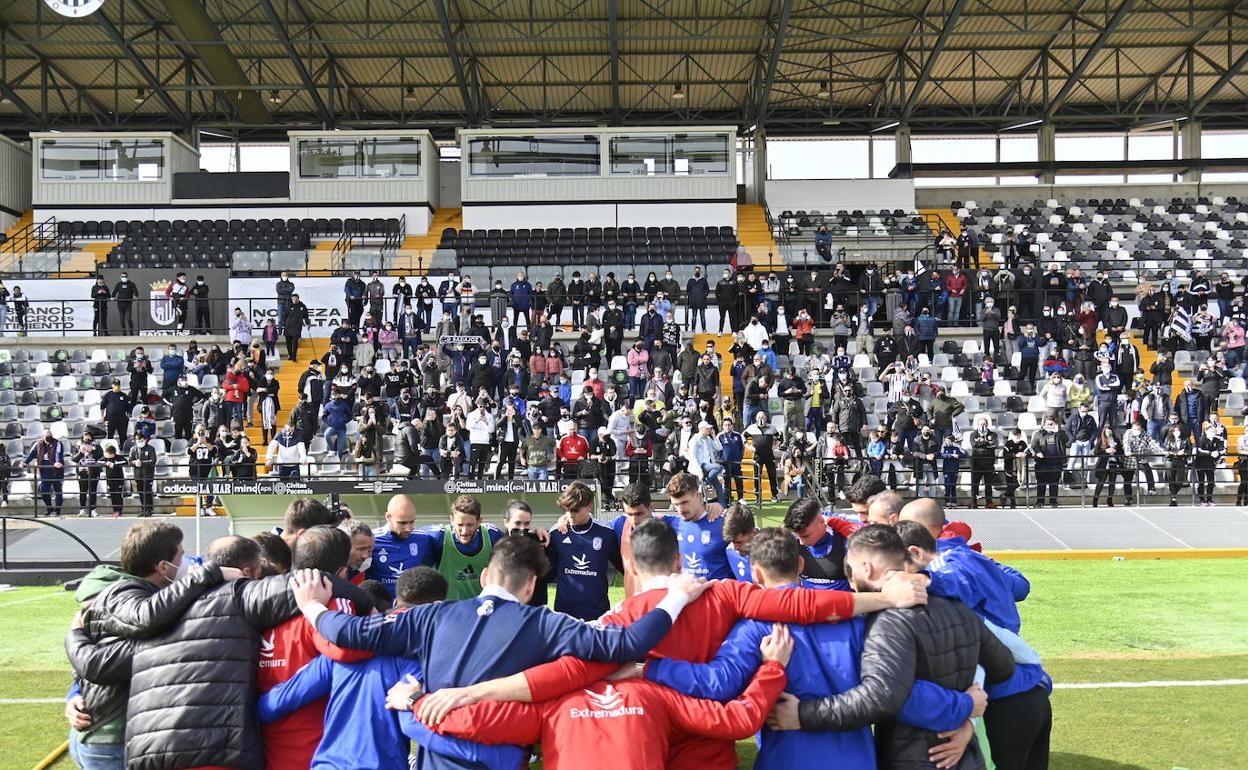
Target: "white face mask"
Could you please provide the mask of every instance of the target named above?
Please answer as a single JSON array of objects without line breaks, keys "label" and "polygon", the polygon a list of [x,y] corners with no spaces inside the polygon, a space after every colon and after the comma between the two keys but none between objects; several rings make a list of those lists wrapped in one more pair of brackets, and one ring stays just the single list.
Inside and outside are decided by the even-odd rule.
[{"label": "white face mask", "polygon": [[358,568],[358,572],[367,572],[370,568],[372,564],[372,556],[365,558],[361,563]]}]

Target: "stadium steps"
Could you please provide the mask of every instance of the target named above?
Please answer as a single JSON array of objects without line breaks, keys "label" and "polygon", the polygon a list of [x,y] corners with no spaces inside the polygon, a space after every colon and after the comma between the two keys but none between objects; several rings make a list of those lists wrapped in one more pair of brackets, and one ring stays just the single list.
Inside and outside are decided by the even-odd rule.
[{"label": "stadium steps", "polygon": [[331,276],[335,274],[335,259],[334,248],[336,244],[336,239],[326,239],[317,242],[313,249],[309,250],[307,267],[309,276]]},{"label": "stadium steps", "polygon": [[12,226],[5,231],[6,239],[10,239],[15,235],[33,223],[33,209],[30,209],[21,215]]},{"label": "stadium steps", "polygon": [[737,209],[737,236],[739,244],[749,253],[755,270],[784,271],[786,267],[767,221],[766,210],[761,204],[738,204]]},{"label": "stadium steps", "polygon": [[107,259],[109,253],[120,243],[116,242],[91,242],[82,246],[82,251],[92,255],[94,259],[93,270],[96,265],[102,266]]},{"label": "stadium steps", "polygon": [[[298,386],[299,380],[313,358],[319,358],[328,348],[328,339],[304,338],[301,343],[299,357],[293,361],[282,360],[281,366],[277,368],[275,378],[280,385],[279,395],[282,406],[277,415],[277,424],[279,428],[285,424],[298,401]],[[268,447],[262,443],[263,434],[258,415],[253,416],[254,425],[244,431],[256,451],[261,463]]]},{"label": "stadium steps", "polygon": [[438,208],[430,222],[426,235],[407,235],[396,253],[395,267],[388,272],[393,275],[422,275],[428,273],[434,252],[439,246],[443,229],[452,228],[459,232],[463,226],[462,208]]},{"label": "stadium steps", "polygon": [[[703,350],[707,342],[713,342],[716,351],[720,356],[723,364],[720,368],[721,380],[721,394],[731,395],[733,391],[733,386],[730,368],[733,356],[729,351],[734,342],[734,337],[730,334],[694,334],[694,349],[699,351]],[[747,473],[744,479],[744,490],[747,498],[752,498],[755,494],[754,479]],[[770,489],[769,483],[765,477],[762,481],[762,489],[765,500],[775,493]],[[753,448],[747,443],[745,451],[745,456],[747,460],[753,457]],[[740,431],[745,426],[737,426]]]}]

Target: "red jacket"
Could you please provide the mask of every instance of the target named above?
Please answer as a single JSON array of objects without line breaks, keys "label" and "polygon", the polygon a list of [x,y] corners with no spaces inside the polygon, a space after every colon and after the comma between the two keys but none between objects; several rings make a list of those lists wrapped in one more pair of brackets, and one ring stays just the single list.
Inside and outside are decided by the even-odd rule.
[{"label": "red jacket", "polygon": [[[356,662],[369,658],[371,653],[343,649],[328,641],[300,614],[262,634],[257,673],[257,689],[262,694],[287,681],[319,654],[341,662]],[[327,698],[322,698],[273,722],[261,726],[267,770],[307,770],[322,736]],[[348,600],[334,599],[330,608],[355,615],[355,607]]]},{"label": "red jacket", "polygon": [[564,768],[604,770],[659,770],[676,766],[667,762],[671,744],[683,735],[699,735],[733,747],[733,741],[746,738],[758,731],[787,682],[784,669],[777,661],[765,661],[741,696],[727,704],[692,698],[645,680],[626,680],[616,684],[600,681],[556,700],[529,704],[486,701],[452,711],[435,731],[485,743],[525,745],[540,741],[543,748],[543,766],[549,770]]},{"label": "red jacket", "polygon": [[[734,623],[743,618],[774,622],[813,623],[848,619],[853,615],[854,599],[850,592],[796,588],[786,589],[765,589],[758,585],[730,580],[718,580],[695,602],[683,610],[672,629],[650,653],[651,657],[663,657],[702,663],[712,660]],[[569,657],[564,657],[524,672],[534,702],[549,700],[603,679],[618,668],[615,664],[593,663]],[[733,741],[685,734],[673,740],[668,765],[668,770],[706,770],[735,768],[737,759]],[[664,589],[651,589],[625,599],[618,610],[602,617],[603,623],[630,624],[657,605],[666,593]]]},{"label": "red jacket", "polygon": [[964,295],[968,286],[968,277],[963,273],[956,274],[951,273],[946,276],[945,282],[945,286],[950,295],[955,297]]},{"label": "red jacket", "polygon": [[245,403],[250,388],[250,384],[245,374],[237,372],[231,371],[226,374],[222,387],[224,391],[224,401],[232,403]]},{"label": "red jacket", "polygon": [[567,462],[578,462],[586,457],[589,451],[589,446],[584,437],[578,434],[574,434],[569,436],[565,436],[559,440],[557,447],[557,455],[559,460]]}]

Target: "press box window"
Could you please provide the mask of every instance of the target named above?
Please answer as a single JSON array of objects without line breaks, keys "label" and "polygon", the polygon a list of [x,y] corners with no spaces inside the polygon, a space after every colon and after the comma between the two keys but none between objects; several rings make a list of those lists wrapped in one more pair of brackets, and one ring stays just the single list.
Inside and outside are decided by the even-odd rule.
[{"label": "press box window", "polygon": [[597,136],[506,136],[473,138],[469,140],[469,175],[475,177],[504,177],[595,176],[600,173],[600,145]]},{"label": "press box window", "polygon": [[41,175],[43,179],[58,180],[84,180],[101,178],[101,154],[99,141],[82,142],[46,140],[40,144],[40,159]]},{"label": "press box window", "polygon": [[378,138],[361,140],[361,167],[363,176],[377,178],[416,177],[420,176],[420,160],[421,140],[414,138]]},{"label": "press box window", "polygon": [[326,140],[305,141],[299,141],[298,149],[300,177],[305,178],[334,179],[339,178],[353,178],[357,176],[357,157],[358,145],[356,141]]},{"label": "press box window", "polygon": [[161,179],[163,171],[163,142],[156,140],[130,140],[126,141],[113,139],[103,142],[103,162],[105,178],[111,180],[152,181]]}]

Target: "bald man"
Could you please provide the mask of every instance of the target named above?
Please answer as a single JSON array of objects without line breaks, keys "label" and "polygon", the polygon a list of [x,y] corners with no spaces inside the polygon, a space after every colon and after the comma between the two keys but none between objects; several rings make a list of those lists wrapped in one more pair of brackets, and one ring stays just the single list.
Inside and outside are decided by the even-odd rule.
[{"label": "bald man", "polygon": [[385,524],[374,531],[374,542],[371,563],[366,573],[367,578],[381,582],[391,597],[395,596],[398,577],[407,569],[419,566],[434,566],[435,538],[431,533],[415,530],[416,508],[409,496],[400,494],[392,497],[388,502],[384,516]]},{"label": "bald man", "polygon": [[921,525],[922,531],[917,535],[902,526],[899,531],[915,562],[926,569],[932,580],[928,590],[935,595],[958,600],[988,622],[989,628],[1016,653],[1015,673],[1005,682],[987,686],[990,700],[985,723],[994,761],[1000,770],[1029,770],[1048,766],[1051,708],[1048,700],[1052,682],[1032,649],[1021,655],[1009,637],[1019,637],[1021,622],[1015,602],[1025,600],[1031,587],[1022,574],[971,549],[961,537],[940,537],[945,525],[943,512],[935,500],[921,497],[902,508],[900,519]]},{"label": "bald man", "polygon": [[873,524],[881,524],[889,526],[895,526],[904,507],[904,502],[901,496],[894,491],[889,490],[879,493],[870,499],[867,512],[867,522]]}]

